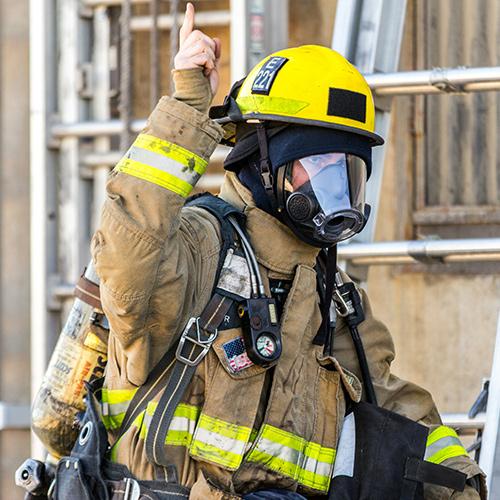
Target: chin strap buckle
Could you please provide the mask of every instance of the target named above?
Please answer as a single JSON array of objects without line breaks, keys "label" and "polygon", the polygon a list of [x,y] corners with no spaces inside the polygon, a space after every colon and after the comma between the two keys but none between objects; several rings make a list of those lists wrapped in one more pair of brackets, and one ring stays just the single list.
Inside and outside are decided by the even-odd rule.
[{"label": "chin strap buckle", "polygon": [[269,163],[266,158],[265,160],[264,160],[260,163],[261,177],[263,182],[264,188],[268,191],[273,189],[273,176],[269,168]]},{"label": "chin strap buckle", "polygon": [[256,127],[257,131],[257,136],[259,145],[260,153],[260,164],[259,164],[261,176],[263,183],[264,187],[268,192],[273,190],[273,177],[271,171],[271,165],[269,159],[267,136],[265,126],[261,121]]}]

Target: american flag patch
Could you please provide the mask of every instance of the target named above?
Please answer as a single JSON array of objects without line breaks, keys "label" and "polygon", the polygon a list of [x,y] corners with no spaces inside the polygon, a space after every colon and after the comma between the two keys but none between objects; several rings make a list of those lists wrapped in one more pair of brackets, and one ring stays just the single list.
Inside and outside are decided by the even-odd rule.
[{"label": "american flag patch", "polygon": [[240,371],[253,365],[253,362],[249,358],[246,351],[243,339],[242,337],[238,337],[222,345],[227,359],[232,372],[236,373]]}]

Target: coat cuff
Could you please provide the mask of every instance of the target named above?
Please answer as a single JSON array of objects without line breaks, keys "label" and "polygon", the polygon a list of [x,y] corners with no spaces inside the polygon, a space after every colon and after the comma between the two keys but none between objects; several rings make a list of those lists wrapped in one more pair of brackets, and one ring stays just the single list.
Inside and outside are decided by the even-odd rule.
[{"label": "coat cuff", "polygon": [[173,94],[173,98],[190,106],[202,113],[206,114],[210,106],[213,96],[208,78],[203,73],[202,68],[192,68],[194,69],[173,70],[172,73],[175,89],[175,93]]}]

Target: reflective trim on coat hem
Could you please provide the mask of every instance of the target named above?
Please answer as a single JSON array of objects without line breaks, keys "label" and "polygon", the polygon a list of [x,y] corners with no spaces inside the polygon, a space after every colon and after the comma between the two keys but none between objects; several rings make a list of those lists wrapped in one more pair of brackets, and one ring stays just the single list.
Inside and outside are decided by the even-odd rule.
[{"label": "reflective trim on coat hem", "polygon": [[295,480],[303,485],[316,490],[327,492],[329,488],[336,454],[336,449],[324,447],[317,443],[309,442],[298,436],[267,424],[263,428],[255,447],[248,456],[248,461],[260,464]]}]

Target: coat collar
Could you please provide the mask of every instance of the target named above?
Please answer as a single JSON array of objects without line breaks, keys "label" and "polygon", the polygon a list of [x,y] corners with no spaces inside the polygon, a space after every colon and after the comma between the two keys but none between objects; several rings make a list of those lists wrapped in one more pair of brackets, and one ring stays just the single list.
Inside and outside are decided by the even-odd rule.
[{"label": "coat collar", "polygon": [[297,265],[306,265],[313,268],[319,250],[298,239],[288,227],[269,214],[256,207],[250,191],[239,181],[235,173],[226,171],[225,179],[221,188],[220,197],[237,208],[243,211],[246,217],[246,228],[259,263],[272,271],[289,276],[294,276]]}]

